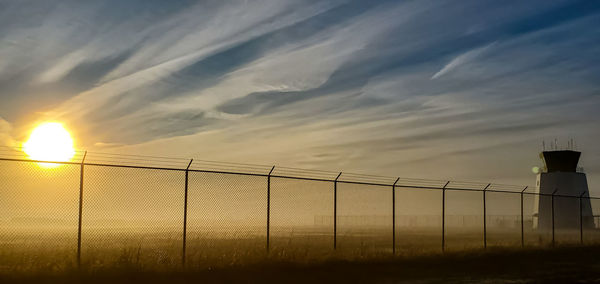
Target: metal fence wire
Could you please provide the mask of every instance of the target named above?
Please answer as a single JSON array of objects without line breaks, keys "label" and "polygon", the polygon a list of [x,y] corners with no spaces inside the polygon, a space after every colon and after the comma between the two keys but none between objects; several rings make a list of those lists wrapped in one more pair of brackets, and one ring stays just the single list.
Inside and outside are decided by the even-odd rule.
[{"label": "metal fence wire", "polygon": [[[593,243],[600,240],[598,229],[600,204],[597,197],[538,194],[524,186],[389,177],[258,165],[148,156],[78,152],[71,162],[30,160],[20,149],[0,147],[0,270],[65,269],[72,267],[100,267],[131,266],[160,269],[185,266],[208,266],[237,263],[265,257],[305,260],[333,256],[349,258],[389,255],[409,255],[492,247],[522,247]],[[545,204],[576,207],[584,200],[591,200],[593,216],[570,217],[571,230],[555,230],[554,217],[551,231],[534,229],[535,217],[533,213],[536,200]]]}]

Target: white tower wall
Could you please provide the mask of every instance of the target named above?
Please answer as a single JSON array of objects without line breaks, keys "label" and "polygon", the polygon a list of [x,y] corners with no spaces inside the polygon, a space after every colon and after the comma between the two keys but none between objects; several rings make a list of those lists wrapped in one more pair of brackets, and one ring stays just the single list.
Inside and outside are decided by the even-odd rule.
[{"label": "white tower wall", "polygon": [[[585,173],[573,172],[545,172],[537,175],[536,192],[546,195],[536,195],[534,207],[534,220],[533,227],[541,230],[548,231],[552,229],[552,198],[550,195],[556,190],[556,195],[569,196],[575,197],[554,197],[554,225],[556,230],[579,230],[580,211],[579,204],[580,206],[579,196],[589,196],[588,185]],[[583,218],[583,224],[584,228],[589,228],[593,227],[593,221],[591,203],[589,199],[583,198],[581,201],[581,211]]]}]

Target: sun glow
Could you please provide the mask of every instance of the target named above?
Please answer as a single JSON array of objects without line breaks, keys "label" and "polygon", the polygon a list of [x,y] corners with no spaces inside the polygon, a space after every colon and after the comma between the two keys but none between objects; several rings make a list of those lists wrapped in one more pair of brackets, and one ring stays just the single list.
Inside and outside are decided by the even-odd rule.
[{"label": "sun glow", "polygon": [[[39,125],[32,131],[30,137],[23,145],[24,152],[33,160],[46,161],[67,162],[74,156],[75,152],[71,136],[61,123],[55,122],[47,122]],[[40,164],[45,167],[55,167],[60,164],[45,163]]]}]

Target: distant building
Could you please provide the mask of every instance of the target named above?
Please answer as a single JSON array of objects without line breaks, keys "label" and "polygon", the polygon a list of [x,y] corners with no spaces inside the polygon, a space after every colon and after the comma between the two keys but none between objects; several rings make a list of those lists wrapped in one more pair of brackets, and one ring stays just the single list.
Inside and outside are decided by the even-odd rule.
[{"label": "distant building", "polygon": [[594,223],[592,209],[590,200],[585,198],[579,199],[580,196],[587,197],[589,193],[587,181],[585,173],[579,171],[577,167],[581,152],[570,150],[555,150],[553,151],[544,151],[539,154],[545,165],[544,169],[537,175],[536,192],[541,194],[535,196],[533,228],[538,230],[547,231],[552,230],[552,194],[555,193],[554,202],[554,222],[555,230],[575,230],[580,228],[580,218],[584,228],[594,228]]}]

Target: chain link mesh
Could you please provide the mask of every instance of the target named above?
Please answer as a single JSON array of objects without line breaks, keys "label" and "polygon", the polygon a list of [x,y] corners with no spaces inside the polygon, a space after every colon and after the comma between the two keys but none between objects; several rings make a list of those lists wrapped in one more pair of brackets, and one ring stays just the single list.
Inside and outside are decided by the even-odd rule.
[{"label": "chain link mesh", "polygon": [[[488,247],[517,247],[521,245],[521,201],[520,194],[515,193],[511,194],[496,192],[486,192],[487,204],[486,214],[487,222],[487,243]],[[524,206],[524,218],[530,219],[532,212],[531,210],[525,211],[525,203]],[[529,221],[527,226],[522,226],[530,231],[532,225]]]},{"label": "chain link mesh", "polygon": [[446,231],[446,250],[451,251],[475,249],[483,247],[483,192],[472,191],[446,190],[446,215],[445,219]]},{"label": "chain link mesh", "polygon": [[[80,185],[83,189],[81,224],[81,265],[92,269],[104,267],[137,267],[153,269],[168,269],[185,265],[193,267],[235,264],[270,257],[307,260],[332,256],[357,257],[388,255],[395,249],[396,254],[408,255],[442,251],[442,204],[445,204],[444,248],[449,251],[479,249],[484,245],[484,217],[483,196],[486,189],[485,226],[487,246],[540,246],[576,244],[582,240],[587,244],[598,242],[600,222],[600,200],[590,199],[593,211],[584,216],[570,215],[554,222],[562,228],[556,231],[535,229],[536,225],[548,227],[550,219],[539,220],[535,213],[536,207],[547,212],[553,197],[529,192],[521,194],[522,187],[494,184],[383,177],[372,175],[344,174],[287,168],[270,171],[273,167],[202,161],[195,165],[183,159],[125,156],[113,164],[101,164],[112,156],[92,155],[85,165],[74,162],[63,164],[46,164],[12,158],[0,160],[0,271],[39,270],[62,270],[79,266],[77,255]],[[579,197],[554,196],[554,205],[561,210],[576,211],[579,207]],[[148,158],[149,166],[140,167],[132,161],[141,164]],[[337,229],[334,235],[334,208],[335,204]],[[185,208],[187,175],[187,211]]]},{"label": "chain link mesh", "polygon": [[425,253],[439,252],[441,247],[442,211],[442,191],[437,189],[427,189],[404,187],[396,187],[396,192],[395,197],[396,201],[395,220],[396,231],[395,235],[396,239],[396,250],[399,255],[417,255]]},{"label": "chain link mesh", "polygon": [[26,162],[18,162],[0,161],[0,217],[0,270],[29,270],[42,269],[57,270],[69,268],[75,266],[75,252],[77,244],[78,207],[79,191],[79,167],[71,165],[49,165]]},{"label": "chain link mesh", "polygon": [[186,259],[188,264],[194,266],[208,266],[218,264],[230,264],[247,261],[264,255],[266,251],[267,179],[260,176],[225,174],[200,172],[189,172],[189,179],[187,249]]},{"label": "chain link mesh", "polygon": [[393,229],[392,216],[392,186],[386,187],[354,184],[338,183],[337,212],[337,230],[338,238],[337,243],[339,251],[346,254],[356,256],[365,256],[381,254],[385,253],[389,254],[392,249],[392,233]]},{"label": "chain link mesh", "polygon": [[585,222],[592,222],[592,227],[583,227],[583,239],[584,243],[589,244],[600,244],[600,199],[591,199],[590,201],[592,209],[592,216],[583,216]]},{"label": "chain link mesh", "polygon": [[[525,246],[531,247],[548,246],[551,242],[551,233],[544,231],[539,231],[534,229],[534,225],[537,223],[538,219],[535,213],[536,204],[538,196],[531,194],[525,194],[523,198],[524,200],[524,240]],[[543,202],[550,197],[544,196],[539,196],[540,201]]]},{"label": "chain link mesh", "polygon": [[280,256],[317,256],[330,254],[332,250],[333,238],[333,183],[331,182],[301,180],[284,178],[271,178],[271,244],[272,252]]},{"label": "chain link mesh", "polygon": [[82,228],[82,260],[84,265],[105,267],[118,266],[166,267],[178,265],[180,261],[183,221],[184,187],[184,173],[180,171],[172,171],[98,166],[85,166],[84,178]]}]

